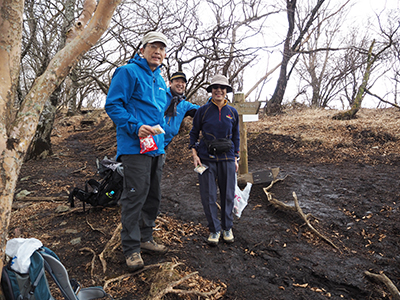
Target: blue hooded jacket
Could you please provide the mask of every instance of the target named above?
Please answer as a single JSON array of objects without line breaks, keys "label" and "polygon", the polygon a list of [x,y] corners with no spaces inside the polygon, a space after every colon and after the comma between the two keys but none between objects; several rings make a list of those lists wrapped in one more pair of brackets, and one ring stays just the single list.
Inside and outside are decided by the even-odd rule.
[{"label": "blue hooded jacket", "polygon": [[[165,116],[165,129],[164,127],[165,133],[165,148],[172,141],[173,137],[177,135],[179,131],[182,121],[186,117],[186,113],[192,110],[197,110],[200,106],[189,102],[185,100],[179,102],[176,108],[176,116],[170,117],[172,116]],[[166,108],[171,104],[171,100],[173,97],[170,88],[168,88],[167,93],[167,103]]]},{"label": "blue hooded jacket", "polygon": [[[167,88],[164,80],[160,73],[160,66],[153,72],[148,65],[147,60],[136,54],[134,58],[130,60],[128,64],[117,68],[113,76],[108,93],[105,106],[106,112],[116,125],[117,135],[117,160],[120,155],[140,154],[140,141],[138,136],[139,128],[143,125],[147,125],[154,126],[158,124],[165,128],[164,111],[167,102],[166,95]],[[145,155],[156,156],[164,154],[164,134],[160,134],[153,137],[159,149],[145,153]]]}]

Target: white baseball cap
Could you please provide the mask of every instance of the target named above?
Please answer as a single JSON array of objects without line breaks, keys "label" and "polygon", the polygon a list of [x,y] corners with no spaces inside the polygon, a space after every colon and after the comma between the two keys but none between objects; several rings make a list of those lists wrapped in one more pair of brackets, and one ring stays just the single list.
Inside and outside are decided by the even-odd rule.
[{"label": "white baseball cap", "polygon": [[142,39],[142,45],[146,45],[148,43],[152,43],[159,42],[163,43],[166,48],[168,44],[167,39],[167,37],[162,33],[161,32],[151,31],[152,32],[148,32]]}]

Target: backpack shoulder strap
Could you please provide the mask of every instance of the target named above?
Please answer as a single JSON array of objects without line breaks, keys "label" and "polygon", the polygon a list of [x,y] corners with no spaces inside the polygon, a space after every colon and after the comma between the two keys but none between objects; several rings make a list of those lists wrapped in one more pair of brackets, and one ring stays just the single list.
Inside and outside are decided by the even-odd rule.
[{"label": "backpack shoulder strap", "polygon": [[97,192],[99,188],[100,184],[99,182],[94,179],[90,179],[86,182],[85,187],[85,191],[87,192],[89,191],[88,186],[90,186],[94,192]]},{"label": "backpack shoulder strap", "polygon": [[63,264],[55,257],[44,252],[39,253],[43,256],[45,263],[46,269],[51,276],[54,280],[61,291],[65,299],[70,300],[90,300],[104,297],[108,296],[112,299],[101,287],[94,287],[81,289],[76,295],[71,285],[68,273]]},{"label": "backpack shoulder strap", "polygon": [[48,283],[45,275],[44,262],[44,258],[40,255],[39,251],[35,251],[31,256],[31,261],[29,269],[29,275],[31,282],[31,286],[29,294],[34,294],[35,298],[46,299],[53,299],[52,295],[51,295]]},{"label": "backpack shoulder strap", "polygon": [[74,199],[76,198],[82,201],[83,205],[83,209],[85,212],[85,202],[89,203],[93,205],[95,203],[92,203],[93,195],[95,195],[99,189],[100,185],[100,183],[94,179],[91,179],[86,182],[84,190],[77,187],[76,187],[69,193],[69,197],[68,199],[71,208],[75,207]]},{"label": "backpack shoulder strap", "polygon": [[8,274],[7,269],[9,266],[8,264],[4,266],[2,270],[1,282],[1,286],[6,300],[15,300],[14,294],[13,291],[13,284],[9,276],[9,272]]},{"label": "backpack shoulder strap", "polygon": [[60,290],[65,299],[70,300],[76,300],[78,299],[75,294],[72,288],[70,283],[69,278],[67,271],[60,261],[52,255],[42,252],[40,253],[44,260],[44,265],[46,270],[53,279]]}]

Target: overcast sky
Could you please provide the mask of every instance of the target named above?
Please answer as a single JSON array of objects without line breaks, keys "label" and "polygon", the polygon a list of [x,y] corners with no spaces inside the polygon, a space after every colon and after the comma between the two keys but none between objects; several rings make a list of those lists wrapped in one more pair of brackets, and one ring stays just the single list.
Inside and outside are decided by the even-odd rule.
[{"label": "overcast sky", "polygon": [[[351,0],[347,6],[348,16],[345,21],[347,27],[356,26],[364,29],[369,20],[376,24],[377,22],[376,14],[383,15],[388,9],[398,10],[397,16],[400,14],[400,0]],[[250,88],[255,84],[255,82],[265,74],[266,68],[271,69],[281,61],[281,54],[277,53],[275,56],[268,58],[270,60],[261,62],[256,66],[245,73],[244,82],[244,92],[247,93]],[[269,82],[264,89],[262,94],[264,99],[269,98],[273,94],[276,83],[277,77],[279,73],[279,68],[270,78]],[[365,97],[363,107],[377,107],[378,101],[368,96]],[[280,34],[285,38],[287,27],[287,19],[282,19],[280,15],[280,19],[286,22],[279,21],[279,24],[275,23],[275,28],[284,27],[283,32]],[[348,0],[330,0],[331,4],[341,6]],[[289,98],[290,92],[296,93],[297,89],[289,86],[288,91],[285,95],[285,99]],[[247,100],[254,101],[255,97],[254,91]],[[279,51],[282,51],[283,46],[279,46]],[[271,33],[268,37],[272,37],[275,34]],[[288,84],[293,84],[292,79]],[[383,86],[386,83],[382,83]]]}]

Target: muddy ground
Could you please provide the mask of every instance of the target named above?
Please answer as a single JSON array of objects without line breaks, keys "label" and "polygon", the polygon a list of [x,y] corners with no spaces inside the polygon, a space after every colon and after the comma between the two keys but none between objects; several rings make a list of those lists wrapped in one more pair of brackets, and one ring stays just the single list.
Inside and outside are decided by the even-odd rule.
[{"label": "muddy ground", "polygon": [[[142,255],[148,269],[131,275],[127,268],[118,241],[111,250],[107,246],[119,224],[119,207],[102,209],[90,207],[84,212],[80,202],[75,209],[69,208],[66,198],[73,186],[83,187],[86,180],[97,177],[95,159],[115,155],[115,133],[112,124],[105,114],[70,118],[58,118],[52,137],[54,154],[46,159],[29,161],[23,166],[17,188],[8,237],[36,237],[58,254],[72,277],[79,279],[83,286],[102,285],[116,299],[146,299],[150,292],[154,297],[155,283],[161,292],[167,284],[188,276],[187,280],[173,287],[190,293],[186,295],[169,293],[162,299],[281,299],[393,299],[387,287],[365,275],[365,271],[376,273],[383,272],[396,286],[400,286],[399,224],[400,168],[399,126],[400,112],[394,109],[364,110],[359,111],[359,119],[350,121],[332,121],[333,111],[288,110],[280,116],[262,117],[259,122],[247,123],[249,172],[255,172],[280,167],[279,180],[270,190],[276,199],[292,206],[294,191],[305,214],[311,213],[310,223],[332,243],[329,243],[310,230],[296,212],[279,210],[270,204],[263,189],[268,184],[256,184],[252,186],[248,204],[240,219],[235,218],[234,226],[235,244],[210,247],[204,242],[208,232],[199,197],[197,177],[193,170],[190,152],[187,150],[189,125],[184,126],[170,147],[163,175],[161,212],[155,234],[157,239],[170,247],[170,252],[163,256]],[[98,255],[105,249],[109,249],[105,256],[106,266],[105,273]],[[173,271],[165,271],[169,262],[178,264]],[[22,191],[31,192],[24,199],[16,196]]]}]

